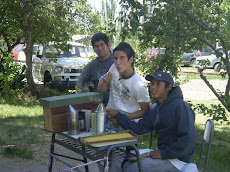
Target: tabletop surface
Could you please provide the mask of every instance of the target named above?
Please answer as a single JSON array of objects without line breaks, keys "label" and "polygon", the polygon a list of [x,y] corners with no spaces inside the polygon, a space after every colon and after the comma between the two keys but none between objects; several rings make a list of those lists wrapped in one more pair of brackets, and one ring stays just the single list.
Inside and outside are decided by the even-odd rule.
[{"label": "tabletop surface", "polygon": [[[114,142],[104,143],[97,145],[86,145],[85,143],[81,142],[79,138],[91,136],[95,136],[93,134],[93,132],[82,132],[78,134],[74,135],[69,135],[68,131],[63,131],[65,132],[61,132],[60,134],[77,142],[82,144],[83,145],[96,149],[101,150],[107,149],[109,146],[114,145],[122,144],[122,145],[126,144],[130,144],[130,143],[134,144],[138,144],[139,143],[139,139],[127,140],[122,140]],[[101,136],[99,135],[98,135],[99,137]],[[108,134],[110,134],[109,132]]]}]

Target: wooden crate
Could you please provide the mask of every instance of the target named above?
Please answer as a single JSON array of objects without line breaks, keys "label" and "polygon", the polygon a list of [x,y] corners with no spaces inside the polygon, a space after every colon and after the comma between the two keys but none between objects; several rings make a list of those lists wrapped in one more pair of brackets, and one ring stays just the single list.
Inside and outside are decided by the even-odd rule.
[{"label": "wooden crate", "polygon": [[44,98],[40,99],[40,104],[43,105],[44,120],[44,124],[45,130],[47,130],[53,132],[67,131],[68,129],[68,122],[67,113],[69,109],[69,105],[72,105],[75,109],[79,110],[84,109],[92,110],[90,111],[94,112],[99,104],[102,100],[103,99],[102,94],[98,93],[83,93],[75,95],[68,96],[70,95],[59,96]]}]

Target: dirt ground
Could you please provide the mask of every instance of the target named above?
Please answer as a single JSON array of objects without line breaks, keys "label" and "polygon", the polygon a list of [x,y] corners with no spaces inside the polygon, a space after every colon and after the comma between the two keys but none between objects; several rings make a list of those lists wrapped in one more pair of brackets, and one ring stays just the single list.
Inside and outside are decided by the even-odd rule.
[{"label": "dirt ground", "polygon": [[[182,90],[184,97],[184,98],[194,100],[204,100],[217,99],[213,92],[210,89],[204,82],[205,81],[199,80],[190,80],[190,81],[180,86]],[[225,92],[225,88],[227,83],[227,80],[210,80],[210,84],[219,92]]]},{"label": "dirt ground", "polygon": [[[19,158],[12,158],[0,157],[0,172],[48,172],[49,158],[48,154],[49,150],[49,145],[38,146],[32,147],[31,148],[35,153],[34,158],[31,160],[27,160]],[[71,171],[67,170],[71,168],[67,166],[60,162],[61,161],[54,160],[52,172],[69,172]],[[76,158],[81,158],[79,159],[83,158],[77,154],[62,147],[58,145],[55,145],[55,149],[57,152],[55,153],[61,153],[67,155],[69,155]],[[93,172],[99,172],[98,168],[96,164],[93,164],[89,166],[89,170]],[[75,161],[68,160],[67,162],[74,165],[80,165],[80,163]],[[84,172],[84,167],[82,167],[78,169]]]},{"label": "dirt ground", "polygon": [[[48,154],[49,150],[49,145],[44,145],[46,146],[36,146],[29,148],[32,149],[35,153],[35,154],[34,158],[30,160],[26,160],[18,158],[10,158],[2,157],[0,154],[0,172],[39,172],[48,171],[48,162],[49,158]],[[187,83],[183,85],[181,85],[181,88],[183,92],[185,98],[196,100],[206,100],[215,99],[217,98],[215,96],[202,80],[192,80]],[[63,172],[68,169],[70,168],[60,162],[55,160],[54,163],[53,168],[53,172]],[[212,80],[211,83],[213,86],[223,92],[225,90],[226,82],[228,81]],[[56,146],[56,150],[57,150],[68,155],[78,157],[80,156],[76,154],[71,151],[68,151],[59,146]],[[97,165],[94,164],[89,167],[90,171],[97,172],[98,170]],[[83,167],[80,169],[84,171]],[[40,131],[43,132],[45,131]],[[1,148],[0,151],[1,153]]]}]

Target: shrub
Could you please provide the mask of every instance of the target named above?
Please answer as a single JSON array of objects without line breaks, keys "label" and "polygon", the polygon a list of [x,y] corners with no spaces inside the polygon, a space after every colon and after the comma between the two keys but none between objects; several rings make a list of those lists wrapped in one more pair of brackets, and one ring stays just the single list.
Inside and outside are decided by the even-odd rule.
[{"label": "shrub", "polygon": [[[11,90],[21,89],[24,85],[23,79],[25,78],[24,72],[25,68],[26,67],[23,67],[13,61],[13,57],[11,53],[3,53],[1,54],[0,55],[0,91],[1,91],[0,95],[3,96],[10,96],[14,95],[14,91]],[[2,55],[4,54],[9,54],[6,56]]]}]

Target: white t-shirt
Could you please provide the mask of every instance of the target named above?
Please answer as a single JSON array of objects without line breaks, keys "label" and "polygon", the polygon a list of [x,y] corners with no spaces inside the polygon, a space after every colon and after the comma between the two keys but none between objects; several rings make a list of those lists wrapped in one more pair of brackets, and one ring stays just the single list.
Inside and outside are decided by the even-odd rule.
[{"label": "white t-shirt", "polygon": [[139,110],[140,108],[139,102],[149,102],[149,98],[147,92],[147,88],[142,80],[141,76],[134,71],[135,73],[131,77],[127,79],[123,79],[120,75],[116,68],[115,64],[113,64],[110,68],[108,72],[112,72],[112,80],[110,83],[110,92],[108,104],[107,103],[107,108],[110,108],[126,114],[131,113],[133,113]]}]

